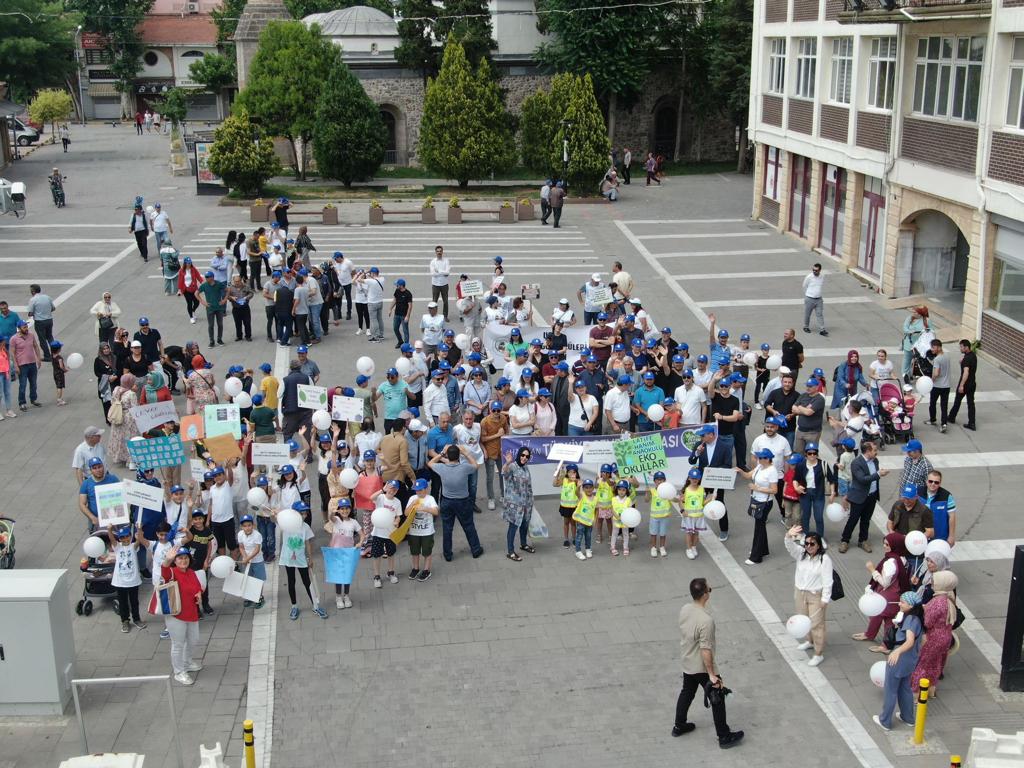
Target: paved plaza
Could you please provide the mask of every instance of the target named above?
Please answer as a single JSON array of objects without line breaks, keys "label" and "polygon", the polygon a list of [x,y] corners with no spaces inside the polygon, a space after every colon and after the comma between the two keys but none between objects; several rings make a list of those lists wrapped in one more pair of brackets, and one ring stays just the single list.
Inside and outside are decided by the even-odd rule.
[{"label": "paved plaza", "polygon": [[[255,719],[261,766],[432,767],[662,766],[700,760],[723,766],[930,767],[947,765],[949,753],[966,753],[972,726],[1017,731],[1024,716],[1024,694],[1002,694],[996,686],[1013,544],[1024,542],[1019,510],[1024,385],[983,360],[978,377],[978,432],[928,427],[921,407],[915,430],[958,503],[958,541],[953,560],[966,622],[928,715],[926,747],[914,748],[905,725],[883,734],[871,721],[882,700],[867,671],[880,657],[849,637],[865,627],[856,599],[866,582],[865,559],[878,559],[885,514],[877,509],[872,534],[876,554],[832,552],[848,596],[829,607],[825,664],[811,669],[783,626],[793,611],[793,569],[775,512],[769,522],[770,557],[754,569],[744,566],[752,530],[741,485],[727,497],[734,523],[727,543],[705,534],[699,560],[686,560],[681,533],[671,531],[668,558],[648,557],[645,525],[631,557],[609,557],[607,541],[583,564],[560,546],[556,497],[546,496],[537,505],[553,533],[520,563],[504,559],[505,522],[485,508],[476,520],[486,554],[473,560],[458,530],[453,563],[437,558],[431,581],[372,587],[369,567],[361,566],[352,590],[353,609],[316,617],[300,592],[301,617],[289,622],[285,586],[272,565],[267,607],[255,612],[212,587],[213,615],[200,622],[201,671],[193,688],[174,688],[186,766],[198,763],[198,744],[223,743],[231,766],[241,762],[241,721]],[[830,371],[855,348],[866,362],[880,346],[896,358],[905,310],[893,307],[830,260],[749,219],[751,177],[718,174],[669,178],[661,188],[632,184],[617,204],[567,205],[559,231],[535,222],[503,225],[481,218],[460,226],[400,224],[369,228],[364,203],[340,205],[341,227],[309,226],[320,261],[340,249],[358,265],[378,265],[385,279],[408,278],[417,319],[429,290],[428,263],[435,244],[443,243],[457,273],[486,277],[501,254],[509,284],[541,283],[542,297],[536,304],[546,319],[562,295],[582,314],[574,294],[589,275],[622,260],[654,321],[697,352],[706,348],[708,312],[737,339],[744,332],[777,348],[787,327],[796,327],[807,354],[806,367]],[[202,270],[229,229],[253,230],[247,210],[194,196],[194,178],[169,176],[163,139],[97,124],[77,130],[71,154],[45,146],[9,170],[8,177],[29,183],[29,216],[0,218],[0,299],[23,308],[36,281],[59,303],[54,330],[67,352],[80,351],[87,364],[69,375],[66,407],[56,407],[49,365],[39,374],[42,407],[0,424],[2,513],[17,519],[17,568],[69,568],[76,602],[84,531],[70,459],[86,425],[103,423],[90,366],[97,349],[89,308],[109,289],[130,329],[145,314],[167,343],[198,340],[221,380],[229,364],[287,366],[286,352],[262,339],[262,310],[254,313],[254,343],[234,343],[230,315],[227,347],[207,350],[204,318],[189,326],[181,297],[164,297],[156,258],[143,265],[127,228],[134,195],[161,202],[173,221],[175,245]],[[720,670],[729,688],[729,724],[747,735],[736,750],[719,751],[710,717],[697,699],[690,714],[698,729],[678,739],[669,736],[680,682],[678,612],[696,575],[711,581]],[[147,768],[177,765],[162,686],[91,688],[82,698],[91,751],[145,752]],[[158,639],[159,621],[124,636],[112,611],[103,605],[90,617],[74,616],[78,678],[170,673],[169,641]],[[73,709],[63,719],[0,717],[0,768],[51,766],[81,751]],[[384,345],[370,345],[345,322],[309,354],[322,368],[321,384],[351,386],[356,356],[372,355],[380,372],[396,357],[390,332]],[[802,334],[802,278],[814,261],[824,264],[827,337]],[[56,163],[67,176],[68,208],[54,210],[43,179]],[[882,507],[896,499],[898,472],[882,481]],[[904,455],[889,446],[881,465],[897,470]],[[408,549],[399,547],[397,572],[409,571]],[[838,543],[838,524],[828,523],[829,542]],[[747,440],[759,432],[756,410]]]}]

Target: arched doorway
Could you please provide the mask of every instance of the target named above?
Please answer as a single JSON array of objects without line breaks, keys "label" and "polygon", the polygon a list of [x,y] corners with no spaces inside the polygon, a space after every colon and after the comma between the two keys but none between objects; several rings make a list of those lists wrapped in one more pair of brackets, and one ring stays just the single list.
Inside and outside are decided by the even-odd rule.
[{"label": "arched doorway", "polygon": [[952,218],[942,212],[928,209],[920,211],[906,218],[901,228],[898,269],[904,276],[906,290],[904,294],[925,294],[939,299],[952,308],[961,309],[966,286],[970,254],[970,246],[960,227]]},{"label": "arched doorway", "polygon": [[387,133],[387,142],[384,161],[384,165],[404,165],[408,163],[405,129],[405,120],[402,111],[393,105],[383,103],[380,107],[380,114]]},{"label": "arched doorway", "polygon": [[668,158],[672,158],[674,154],[677,129],[677,109],[675,105],[665,103],[656,108],[654,119],[654,151],[656,155],[661,154]]}]

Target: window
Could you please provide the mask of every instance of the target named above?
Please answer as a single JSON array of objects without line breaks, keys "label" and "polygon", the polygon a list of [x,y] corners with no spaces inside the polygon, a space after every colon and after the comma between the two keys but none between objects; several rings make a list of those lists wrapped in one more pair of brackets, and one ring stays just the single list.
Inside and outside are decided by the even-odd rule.
[{"label": "window", "polygon": [[1009,92],[1006,121],[1007,125],[1017,128],[1024,129],[1024,37],[1015,37],[1013,41],[1010,65],[1009,80]]},{"label": "window", "polygon": [[772,93],[783,94],[785,82],[786,40],[782,38],[774,38],[769,40],[768,91]]},{"label": "window", "polygon": [[868,90],[868,105],[875,108],[888,110],[892,109],[896,68],[897,46],[895,37],[881,37],[872,39],[869,63]]},{"label": "window", "polygon": [[769,146],[765,148],[765,170],[763,192],[763,196],[778,202],[779,198],[778,184],[781,171],[780,167],[781,157],[781,152],[777,148]]},{"label": "window", "polygon": [[1024,303],[1021,299],[1024,294],[1024,265],[1015,260],[1001,258],[997,255],[994,259],[988,307],[993,310],[1018,323],[1024,324]]},{"label": "window", "polygon": [[813,38],[802,38],[798,42],[797,71],[795,89],[795,95],[810,99],[814,99],[817,54],[816,56],[816,46],[817,40]]},{"label": "window", "polygon": [[113,57],[108,49],[91,49],[85,49],[85,56],[86,64],[90,65],[111,63]]},{"label": "window", "polygon": [[832,39],[832,54],[830,92],[829,97],[832,102],[842,104],[849,104],[851,100],[853,65],[853,37]]},{"label": "window", "polygon": [[203,52],[196,50],[190,50],[181,54],[181,58],[201,58],[205,55]]},{"label": "window", "polygon": [[978,106],[985,41],[984,36],[966,37],[934,37],[918,39],[917,55],[915,71],[914,112],[924,115],[946,117],[973,122],[977,120]]},{"label": "window", "polygon": [[147,51],[143,56],[143,60],[146,66],[153,67],[158,63],[159,59],[157,53],[153,51]]}]

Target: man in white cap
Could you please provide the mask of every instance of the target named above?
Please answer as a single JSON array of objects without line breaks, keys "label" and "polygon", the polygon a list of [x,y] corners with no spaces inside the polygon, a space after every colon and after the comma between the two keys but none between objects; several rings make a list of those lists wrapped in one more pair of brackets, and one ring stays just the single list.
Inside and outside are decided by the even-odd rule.
[{"label": "man in white cap", "polygon": [[443,337],[445,318],[438,313],[438,304],[435,300],[427,303],[427,314],[421,315],[420,330],[425,351],[428,357],[434,355]]},{"label": "man in white cap", "polygon": [[76,447],[73,457],[72,466],[75,474],[76,482],[80,485],[84,482],[87,472],[88,463],[91,458],[98,458],[106,464],[105,448],[101,439],[105,431],[95,426],[89,426],[84,431],[84,440]]},{"label": "man in white cap", "polygon": [[582,285],[577,292],[577,298],[584,306],[584,325],[592,325],[596,323],[597,313],[604,311],[604,305],[594,301],[593,296],[595,290],[606,287],[602,281],[600,273],[593,273],[589,282]]}]

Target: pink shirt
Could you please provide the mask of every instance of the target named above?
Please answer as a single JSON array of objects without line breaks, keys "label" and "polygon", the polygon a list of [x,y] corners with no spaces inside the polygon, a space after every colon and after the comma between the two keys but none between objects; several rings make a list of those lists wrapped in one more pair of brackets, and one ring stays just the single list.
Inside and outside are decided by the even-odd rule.
[{"label": "pink shirt", "polygon": [[16,365],[19,367],[23,365],[34,363],[38,364],[42,362],[42,357],[41,350],[35,335],[31,330],[26,334],[16,333],[9,341],[10,352]]},{"label": "pink shirt", "polygon": [[10,363],[8,353],[6,349],[3,345],[0,345],[0,374],[8,374],[10,369]]}]

